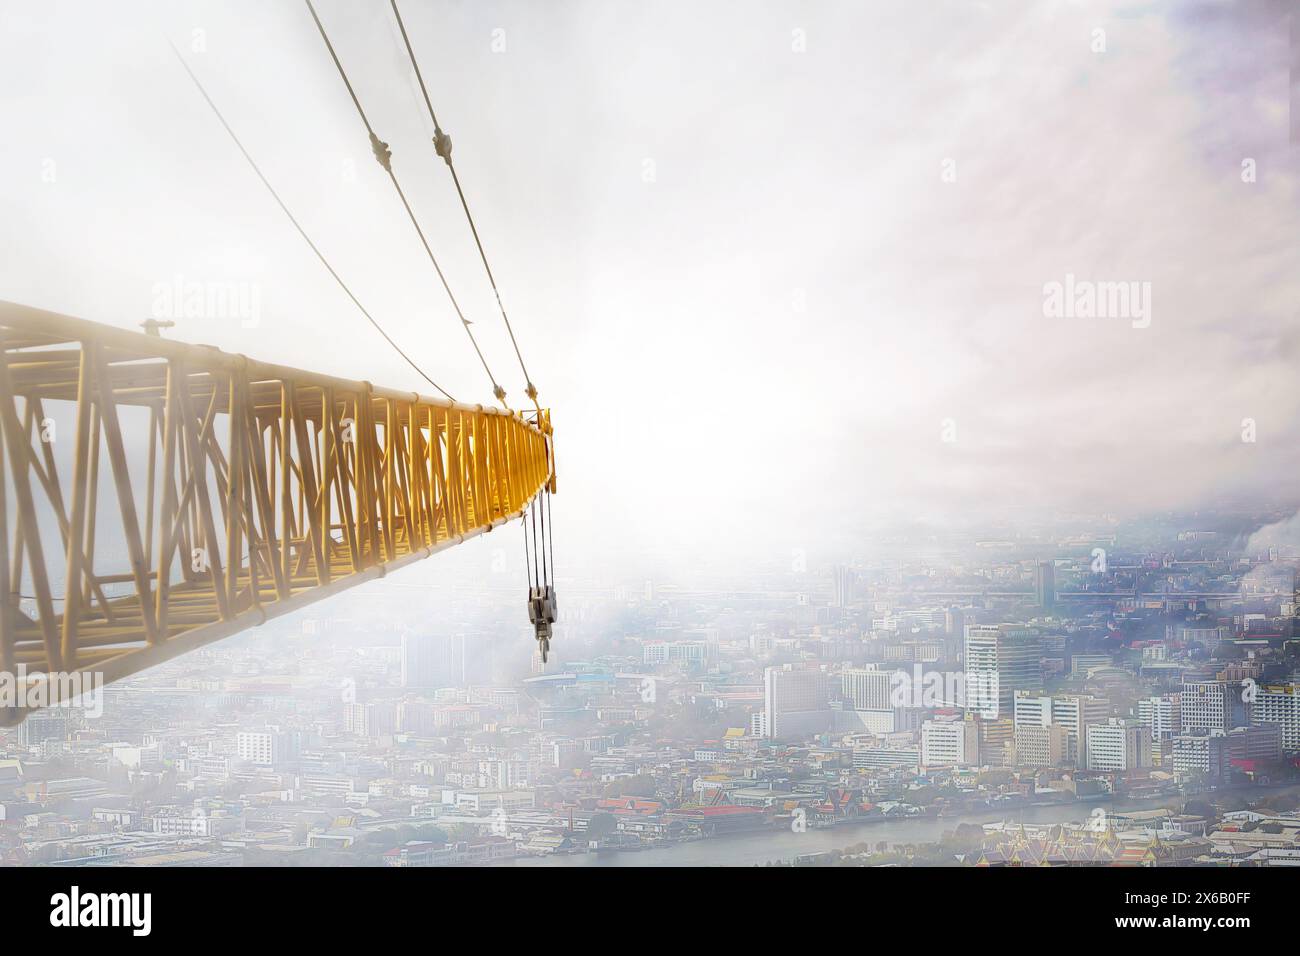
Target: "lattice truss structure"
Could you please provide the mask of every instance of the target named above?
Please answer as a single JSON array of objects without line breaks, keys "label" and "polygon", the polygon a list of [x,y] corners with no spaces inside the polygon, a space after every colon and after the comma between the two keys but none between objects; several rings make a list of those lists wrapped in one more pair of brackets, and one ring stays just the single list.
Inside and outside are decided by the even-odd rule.
[{"label": "lattice truss structure", "polygon": [[240,356],[7,303],[0,303],[0,540],[0,672],[95,672],[108,682],[386,573],[517,517],[554,476],[549,417],[471,406],[264,363]]}]

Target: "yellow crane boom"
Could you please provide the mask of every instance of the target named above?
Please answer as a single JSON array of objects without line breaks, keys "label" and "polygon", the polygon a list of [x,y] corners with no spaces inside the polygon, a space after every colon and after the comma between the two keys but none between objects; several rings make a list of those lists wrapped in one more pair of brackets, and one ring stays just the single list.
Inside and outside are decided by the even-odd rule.
[{"label": "yellow crane boom", "polygon": [[[521,515],[535,496],[555,483],[549,412],[534,417],[326,376],[11,303],[0,304],[0,674],[25,672],[50,683],[50,704],[60,697],[53,675],[92,671],[108,683],[434,554]],[[60,402],[76,410],[73,435],[51,428],[50,411]],[[0,708],[3,723],[23,716]]]}]

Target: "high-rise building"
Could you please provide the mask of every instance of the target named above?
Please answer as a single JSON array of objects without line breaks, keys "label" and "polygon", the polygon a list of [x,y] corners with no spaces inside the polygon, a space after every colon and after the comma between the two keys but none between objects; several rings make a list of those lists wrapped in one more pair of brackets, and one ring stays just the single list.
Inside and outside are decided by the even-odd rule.
[{"label": "high-rise building", "polygon": [[1014,716],[1014,693],[1019,690],[1039,690],[1042,685],[1039,635],[1036,630],[1009,624],[995,625],[968,625],[966,629],[964,657],[966,680],[966,708],[990,719]]},{"label": "high-rise building", "polygon": [[1173,769],[1180,778],[1204,778],[1206,782],[1217,782],[1229,776],[1231,771],[1229,750],[1226,735],[1221,733],[1213,734],[1203,732],[1194,734],[1180,734],[1173,739]]},{"label": "high-rise building", "polygon": [[1104,722],[1110,714],[1110,705],[1106,700],[1089,695],[1066,694],[1062,695],[1043,695],[1025,691],[1016,692],[1014,703],[1014,717],[1017,730],[1025,726],[1060,726],[1066,730],[1066,750],[1064,759],[1078,768],[1086,764],[1086,728],[1088,724]]},{"label": "high-rise building", "polygon": [[1235,681],[1211,680],[1183,683],[1180,697],[1180,715],[1182,731],[1186,734],[1195,734],[1201,732],[1225,732],[1249,723],[1249,709],[1244,699],[1242,683]]},{"label": "high-rise building", "polygon": [[1281,732],[1281,748],[1286,753],[1300,753],[1300,682],[1290,681],[1283,683],[1261,685],[1257,688],[1251,711],[1252,723],[1259,724],[1270,723],[1279,725]]},{"label": "high-rise building", "polygon": [[1275,723],[1261,723],[1256,725],[1235,728],[1226,734],[1231,759],[1245,761],[1261,761],[1268,762],[1280,760],[1282,756],[1282,727]]},{"label": "high-rise building", "polygon": [[764,717],[763,728],[767,737],[774,739],[785,739],[823,732],[831,726],[832,712],[829,704],[828,677],[822,670],[786,664],[778,667],[766,667],[764,674]]},{"label": "high-rise building", "polygon": [[945,633],[960,640],[964,634],[965,612],[963,608],[954,605],[949,607],[945,613]]},{"label": "high-rise building", "polygon": [[1229,780],[1237,768],[1246,769],[1252,761],[1272,762],[1282,758],[1282,729],[1278,724],[1266,723],[1255,726],[1241,726],[1228,731],[1201,731],[1179,735],[1173,739],[1173,764],[1175,772],[1182,778],[1196,778],[1206,783],[1219,783]]},{"label": "high-rise building", "polygon": [[391,734],[396,731],[398,708],[394,701],[377,701],[368,703],[348,703],[344,705],[344,728],[345,732],[374,739]]},{"label": "high-rise building", "polygon": [[1148,729],[1138,721],[1111,717],[1104,723],[1088,725],[1086,729],[1087,770],[1104,771],[1125,771],[1151,767],[1151,739]]},{"label": "high-rise building", "polygon": [[832,569],[833,589],[833,595],[832,606],[839,608],[848,607],[853,601],[856,582],[856,573],[847,566],[837,565]]},{"label": "high-rise building", "polygon": [[401,675],[402,687],[410,689],[431,689],[448,686],[462,686],[466,679],[465,670],[466,660],[464,635],[408,634],[403,634],[401,649]]},{"label": "high-rise building", "polygon": [[894,671],[871,668],[851,668],[840,672],[841,693],[846,703],[850,704],[852,709],[861,711],[888,710],[893,706],[892,695]]},{"label": "high-rise building", "polygon": [[924,767],[947,766],[973,766],[979,764],[979,740],[977,722],[954,717],[926,720],[922,725],[922,735],[921,762]]},{"label": "high-rise building", "polygon": [[987,718],[973,713],[967,713],[966,721],[976,724],[979,760],[982,765],[993,767],[1009,767],[1014,765],[1015,751],[1015,730],[1013,718],[1009,715],[994,719]]},{"label": "high-rise building", "polygon": [[18,741],[21,747],[36,747],[48,741],[60,742],[66,739],[67,731],[67,719],[64,711],[53,708],[38,710],[28,715],[18,727]]},{"label": "high-rise building", "polygon": [[[878,735],[919,727],[922,704],[912,693],[912,678],[906,670],[882,669],[873,664],[864,667],[848,668],[839,673],[838,701],[833,703],[832,730],[839,731],[863,730]],[[914,668],[919,674],[920,666]]]},{"label": "high-rise building", "polygon": [[965,629],[965,611],[960,607],[955,605],[948,608],[945,614],[945,638],[944,642],[945,656],[949,661],[956,660],[961,652]]},{"label": "high-rise building", "polygon": [[1039,607],[1045,610],[1053,609],[1056,601],[1054,563],[1050,561],[1041,561],[1036,564],[1034,572],[1034,584],[1035,600]]},{"label": "high-rise building", "polygon": [[1067,759],[1068,745],[1068,733],[1063,726],[1051,724],[1018,724],[1015,729],[1015,764],[1019,767],[1030,768],[1063,766]]},{"label": "high-rise building", "polygon": [[1137,702],[1138,719],[1150,729],[1153,742],[1171,739],[1182,732],[1180,694],[1145,697]]},{"label": "high-rise building", "polygon": [[269,730],[257,732],[239,732],[236,736],[236,752],[239,759],[260,766],[271,767],[286,756],[285,736],[278,732]]}]

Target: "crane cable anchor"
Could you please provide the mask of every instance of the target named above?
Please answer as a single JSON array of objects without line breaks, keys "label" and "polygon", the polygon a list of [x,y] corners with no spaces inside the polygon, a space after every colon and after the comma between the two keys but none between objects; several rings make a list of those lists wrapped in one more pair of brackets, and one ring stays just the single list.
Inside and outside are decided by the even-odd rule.
[{"label": "crane cable anchor", "polygon": [[452,141],[450,136],[437,126],[433,140],[436,154],[450,167],[452,163],[451,155],[452,151]]},{"label": "crane cable anchor", "polygon": [[374,155],[378,163],[387,171],[391,173],[391,150],[388,143],[381,141],[372,130],[369,134],[370,144]]}]

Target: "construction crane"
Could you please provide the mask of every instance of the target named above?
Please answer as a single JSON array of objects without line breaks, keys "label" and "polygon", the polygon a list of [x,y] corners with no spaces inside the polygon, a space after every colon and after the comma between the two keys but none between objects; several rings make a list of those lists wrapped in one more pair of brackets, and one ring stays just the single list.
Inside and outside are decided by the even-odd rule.
[{"label": "construction crane", "polygon": [[[522,414],[322,375],[12,303],[0,302],[0,672],[48,682],[46,704],[66,702],[59,675],[93,672],[107,683],[369,581],[537,510],[538,497],[556,490],[550,411]],[[51,411],[59,404],[76,411],[73,436],[51,435]],[[10,724],[24,717],[23,708],[0,708],[0,720]]]},{"label": "construction crane", "polygon": [[[396,0],[389,2],[436,133],[432,152],[449,171],[534,407],[527,416],[511,409],[393,168],[392,150],[376,134],[315,6],[307,0],[307,11],[364,126],[369,142],[502,408],[456,403],[368,311],[267,178],[179,50],[172,48],[189,79],[244,160],[329,275],[371,326],[441,398],[327,376],[161,338],[175,323],[155,317],[141,323],[144,334],[0,301],[0,681],[38,685],[38,705],[0,705],[0,723],[16,723],[30,707],[71,702],[86,685],[67,678],[91,673],[96,687],[335,594],[518,518],[524,519],[528,614],[544,661],[557,617],[550,509],[555,477],[550,411],[541,407],[452,158],[450,137],[439,124]],[[56,422],[46,412],[58,402],[76,405],[71,465],[54,453]],[[101,512],[115,514],[119,541],[97,533]]]}]

